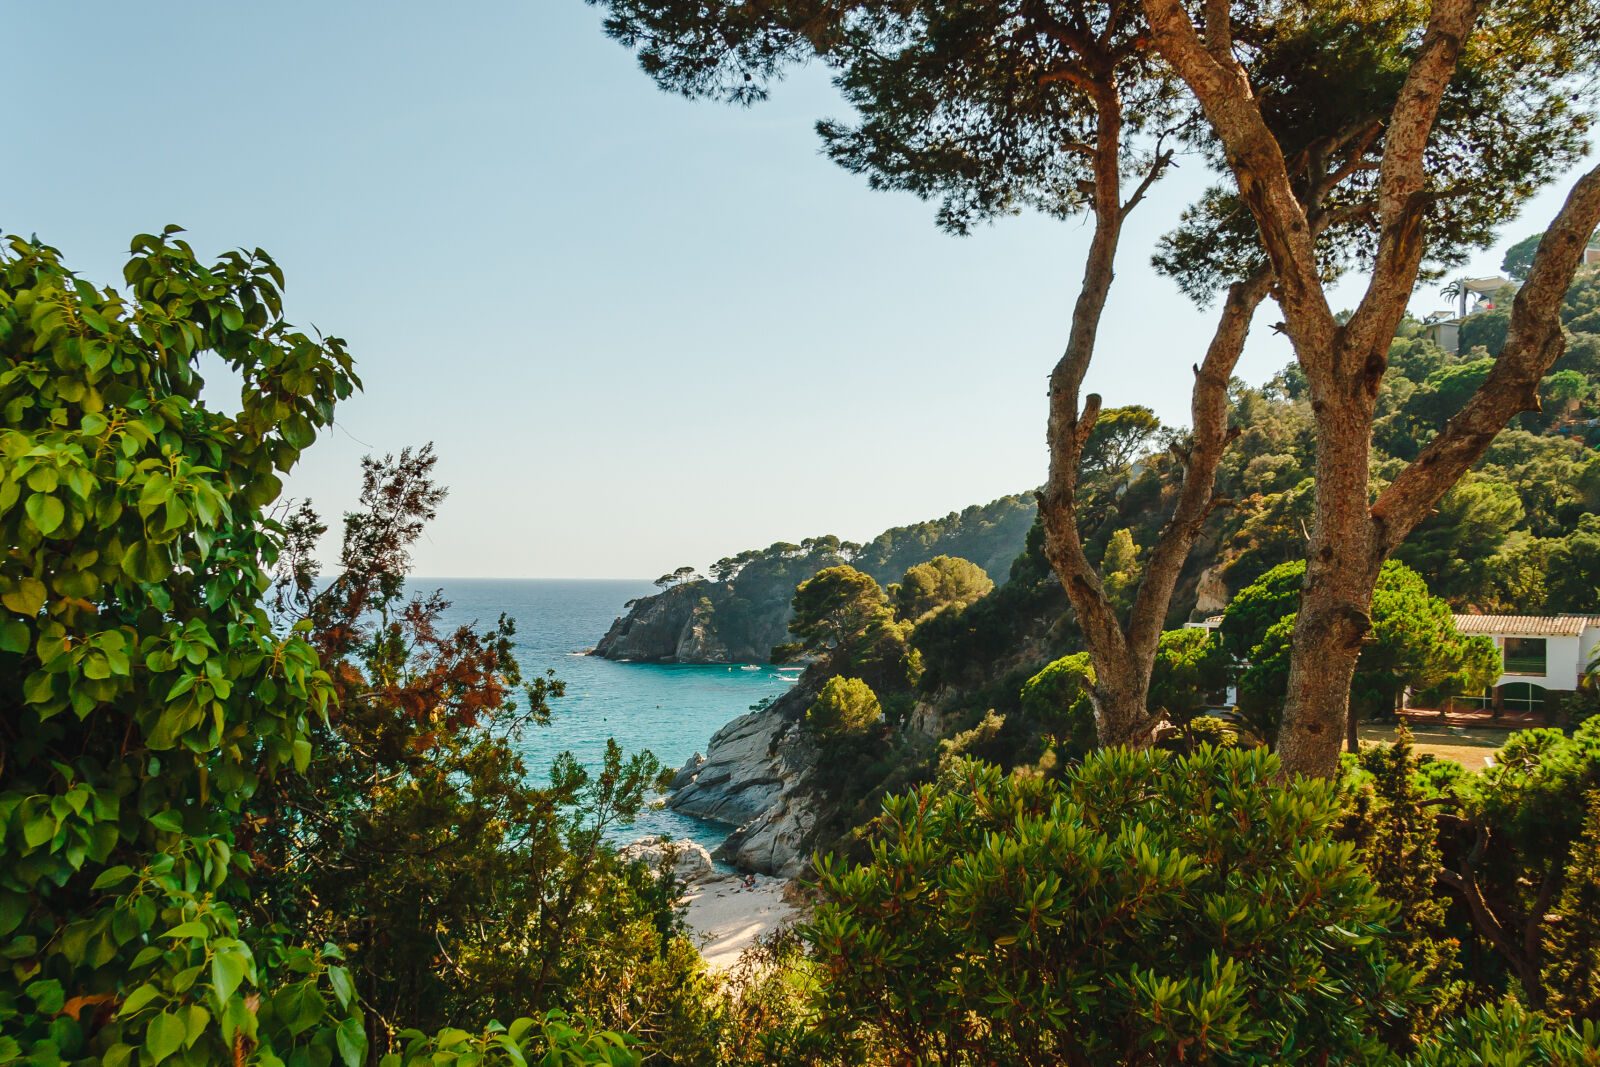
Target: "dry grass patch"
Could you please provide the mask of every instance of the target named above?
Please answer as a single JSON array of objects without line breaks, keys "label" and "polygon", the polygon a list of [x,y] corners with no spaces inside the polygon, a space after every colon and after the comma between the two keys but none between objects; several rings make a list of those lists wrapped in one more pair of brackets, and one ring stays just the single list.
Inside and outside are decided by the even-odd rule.
[{"label": "dry grass patch", "polygon": [[[1494,727],[1443,727],[1415,724],[1412,728],[1413,747],[1417,753],[1454,761],[1470,771],[1482,770],[1486,766],[1485,757],[1491,756],[1514,730]],[[1396,739],[1396,725],[1369,723],[1359,726],[1358,735],[1362,743],[1390,743]]]}]

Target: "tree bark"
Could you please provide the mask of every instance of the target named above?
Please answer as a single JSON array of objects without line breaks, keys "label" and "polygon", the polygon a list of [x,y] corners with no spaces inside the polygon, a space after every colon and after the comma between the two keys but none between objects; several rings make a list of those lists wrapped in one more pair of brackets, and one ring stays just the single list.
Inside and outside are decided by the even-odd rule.
[{"label": "tree bark", "polygon": [[1155,720],[1147,708],[1148,690],[1158,641],[1181,568],[1214,505],[1215,473],[1229,440],[1226,390],[1256,309],[1267,294],[1271,276],[1266,268],[1230,288],[1217,329],[1202,365],[1197,366],[1193,403],[1194,439],[1184,459],[1184,479],[1175,509],[1149,557],[1125,628],[1085,553],[1077,523],[1078,478],[1083,449],[1098,417],[1100,397],[1090,394],[1079,411],[1080,392],[1114,274],[1114,262],[1122,224],[1166,162],[1158,154],[1147,177],[1125,204],[1121,199],[1122,104],[1114,76],[1104,75],[1092,84],[1098,120],[1092,199],[1095,225],[1066,349],[1052,372],[1047,435],[1051,468],[1039,503],[1045,531],[1045,551],[1073,606],[1097,675],[1090,689],[1100,744],[1138,746],[1147,743]]},{"label": "tree bark", "polygon": [[[1096,681],[1089,692],[1096,711],[1098,737],[1103,745],[1120,744],[1133,740],[1144,714],[1137,670],[1128,675],[1129,649],[1119,621],[1098,575],[1085,554],[1077,525],[1077,493],[1081,454],[1099,414],[1100,397],[1091,393],[1080,414],[1078,401],[1113,277],[1115,256],[1124,216],[1121,197],[1122,103],[1115,76],[1107,73],[1090,86],[1098,116],[1091,193],[1094,227],[1066,348],[1050,375],[1047,438],[1050,461],[1046,487],[1039,497],[1047,557],[1064,587],[1080,624],[1096,670]],[[1143,671],[1147,688],[1149,670]]]}]

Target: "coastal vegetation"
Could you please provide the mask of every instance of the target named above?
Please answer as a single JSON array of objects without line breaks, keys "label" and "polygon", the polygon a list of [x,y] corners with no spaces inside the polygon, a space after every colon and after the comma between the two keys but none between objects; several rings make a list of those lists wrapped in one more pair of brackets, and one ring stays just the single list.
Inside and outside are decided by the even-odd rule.
[{"label": "coastal vegetation", "polygon": [[[1158,720],[1147,710],[1148,684],[1177,579],[1211,513],[1224,501],[1214,482],[1231,438],[1225,394],[1256,309],[1270,292],[1282,310],[1312,405],[1317,479],[1305,594],[1293,640],[1282,747],[1287,772],[1334,774],[1351,683],[1380,566],[1478,459],[1512,416],[1535,407],[1534,390],[1565,347],[1556,313],[1600,216],[1600,169],[1582,177],[1537,247],[1513,307],[1507,349],[1424,454],[1394,474],[1370,512],[1368,451],[1388,349],[1418,281],[1487,243],[1530,194],[1581,159],[1589,117],[1580,83],[1597,59],[1594,4],[1488,6],[1469,0],[1419,7],[1326,3],[1272,7],[1214,2],[1195,15],[1179,0],[1077,5],[806,4],[691,7],[648,0],[593,0],[608,9],[607,32],[639,52],[642,69],[667,90],[747,104],[761,100],[789,66],[813,58],[827,67],[858,120],[817,125],[829,155],[876,186],[940,199],[939,223],[952,232],[1027,206],[1058,217],[1086,215],[1093,226],[1063,353],[1051,373],[1047,423],[1050,469],[1040,500],[1047,557],[1065,589],[1097,673],[1090,690],[1101,744],[1143,743]],[[1136,583],[1124,576],[1122,605],[1081,537],[1084,458],[1103,406],[1099,395],[1082,396],[1127,219],[1183,146],[1233,183],[1208,190],[1160,245],[1154,262],[1202,304],[1225,293],[1215,335],[1194,367],[1192,424],[1171,446],[1182,470],[1178,492],[1159,502],[1160,525]],[[1355,310],[1336,317],[1325,287],[1358,265],[1369,281]]]},{"label": "coastal vegetation", "polygon": [[[412,551],[444,497],[431,446],[368,459],[330,572],[314,561],[326,525],[311,504],[284,499],[283,480],[360,384],[343,341],[298,330],[283,316],[283,273],[261,249],[202,262],[176,228],[135,237],[120,288],[79,279],[45,243],[10,238],[0,258],[0,1064],[334,1066],[1121,1063],[1453,1065],[1600,1063],[1600,684],[1595,677],[1544,726],[1513,732],[1482,769],[1419,755],[1402,727],[1392,744],[1359,746],[1358,718],[1392,716],[1403,701],[1479,693],[1502,668],[1489,641],[1457,630],[1457,610],[1548,613],[1600,611],[1600,358],[1600,272],[1581,263],[1600,216],[1600,170],[1582,176],[1549,228],[1507,254],[1520,290],[1460,324],[1458,344],[1405,312],[1414,289],[1488,244],[1531,194],[1581,158],[1600,9],[1585,1],[1245,4],[680,3],[607,0],[608,27],[666,88],[752,104],[789,65],[814,59],[829,67],[857,116],[818,127],[830,156],[877,185],[940,200],[939,223],[955,233],[1025,206],[1093,230],[1046,413],[1050,474],[1035,498],[1010,497],[857,544],[822,536],[667,572],[601,643],[600,654],[686,663],[765,659],[804,665],[796,685],[739,722],[774,724],[754,754],[762,796],[789,805],[764,855],[800,868],[810,915],[754,948],[731,976],[711,973],[685,933],[670,848],[657,868],[624,861],[606,840],[677,776],[613,743],[590,768],[565,753],[541,776],[520,754],[565,692],[558,677],[523,677],[512,618],[448,629],[442,595],[408,590]],[[1155,252],[1188,295],[1221,302],[1214,334],[1195,358],[1191,425],[1166,428],[1148,408],[1081,395],[1128,217],[1183,148],[1221,178]],[[1257,388],[1232,375],[1256,308],[1270,297],[1283,311],[1296,362]],[[1358,269],[1368,282],[1353,312],[1333,313],[1327,286]],[[201,396],[219,368],[241,383],[236,409]]]},{"label": "coastal vegetation", "polygon": [[[74,280],[47,247],[13,240],[5,258],[6,439],[5,685],[10,688],[0,812],[5,814],[0,1054],[31,1063],[383,1062],[786,1063],[1169,1058],[1175,1048],[1204,1048],[1217,1063],[1340,1052],[1343,1062],[1451,1063],[1475,1043],[1573,1063],[1595,1054],[1596,1035],[1567,1024],[1600,1012],[1594,918],[1600,719],[1516,734],[1481,773],[1418,757],[1405,744],[1367,749],[1333,781],[1277,783],[1270,711],[1282,704],[1282,679],[1253,689],[1239,676],[1284,661],[1302,564],[1279,531],[1305,493],[1309,417],[1291,371],[1260,391],[1233,383],[1229,407],[1242,430],[1218,482],[1255,488],[1212,519],[1196,569],[1237,588],[1219,630],[1165,630],[1152,668],[1151,709],[1170,727],[1147,752],[1100,751],[1091,694],[1096,675],[1035,525],[999,587],[974,563],[945,555],[912,565],[888,589],[849,563],[811,573],[792,592],[794,649],[810,662],[796,693],[824,807],[810,921],[755,953],[737,981],[708,974],[680,925],[671,877],[619,862],[603,835],[643,805],[659,770],[650,755],[610,751],[594,770],[564,758],[540,784],[517,755],[517,737],[546,720],[560,681],[523,677],[511,652],[514,623],[445,631],[440,597],[405,593],[410,550],[443,497],[428,447],[368,461],[334,572],[320,575],[309,553],[324,525],[309,505],[279,502],[278,480],[357,382],[338,340],[311,341],[281,320],[276,269],[261,252],[204,265],[174,233],[137,240],[127,297]],[[1439,574],[1451,601],[1538,610],[1598,579],[1581,565],[1559,575],[1525,560],[1534,551],[1583,560],[1593,451],[1536,413],[1488,452],[1456,513],[1416,541],[1417,564]],[[1462,639],[1419,572],[1386,566],[1356,705],[1387,712],[1399,687],[1472,688],[1486,668],[1481,639]],[[1180,476],[1157,449],[1163,428],[1137,413],[1084,544],[1136,573],[1144,546],[1143,504]],[[1386,409],[1421,411],[1484,352],[1449,354],[1406,326],[1382,390]],[[1595,411],[1593,345],[1581,319],[1596,281],[1586,274],[1571,291],[1569,368],[1585,379],[1575,415]],[[202,357],[230,360],[252,384],[228,417],[197,403]],[[1229,723],[1209,715],[1206,693],[1231,680],[1262,696],[1262,716]],[[1422,419],[1390,422],[1383,446],[1404,453],[1433,429]],[[1258,896],[1217,880],[1219,848]]]}]

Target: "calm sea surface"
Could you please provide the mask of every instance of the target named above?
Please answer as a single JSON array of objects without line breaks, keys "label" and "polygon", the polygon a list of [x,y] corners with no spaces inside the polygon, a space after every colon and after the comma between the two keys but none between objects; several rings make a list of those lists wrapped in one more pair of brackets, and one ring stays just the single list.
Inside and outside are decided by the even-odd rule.
[{"label": "calm sea surface", "polygon": [[[567,750],[591,766],[602,757],[607,739],[614,737],[627,753],[649,748],[665,767],[678,768],[695,752],[704,752],[707,740],[717,729],[765,697],[776,696],[789,687],[793,674],[782,674],[769,667],[652,665],[619,663],[579,654],[595,645],[629,599],[656,592],[650,581],[582,580],[419,579],[410,584],[417,590],[441,589],[452,604],[443,621],[452,626],[476,621],[481,627],[491,625],[502,612],[516,619],[517,654],[526,678],[552,668],[566,684],[566,696],[552,701],[552,725],[529,730],[522,743],[530,771],[543,778],[557,754]],[[710,848],[721,842],[731,828],[659,808],[644,812],[634,826],[617,831],[612,837],[624,841],[656,833],[692,838]]]}]

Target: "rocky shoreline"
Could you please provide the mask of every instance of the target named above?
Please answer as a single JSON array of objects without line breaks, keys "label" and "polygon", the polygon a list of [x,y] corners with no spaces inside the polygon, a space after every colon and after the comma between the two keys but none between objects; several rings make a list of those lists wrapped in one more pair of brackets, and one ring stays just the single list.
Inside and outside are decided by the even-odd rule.
[{"label": "rocky shoreline", "polygon": [[802,870],[808,860],[820,814],[816,797],[806,787],[816,760],[816,750],[799,727],[802,714],[815,695],[814,684],[804,679],[766,707],[736,718],[714,733],[704,754],[696,754],[680,768],[670,783],[667,806],[684,814],[729,823],[737,828],[712,855],[739,868],[781,877],[792,877]]}]

